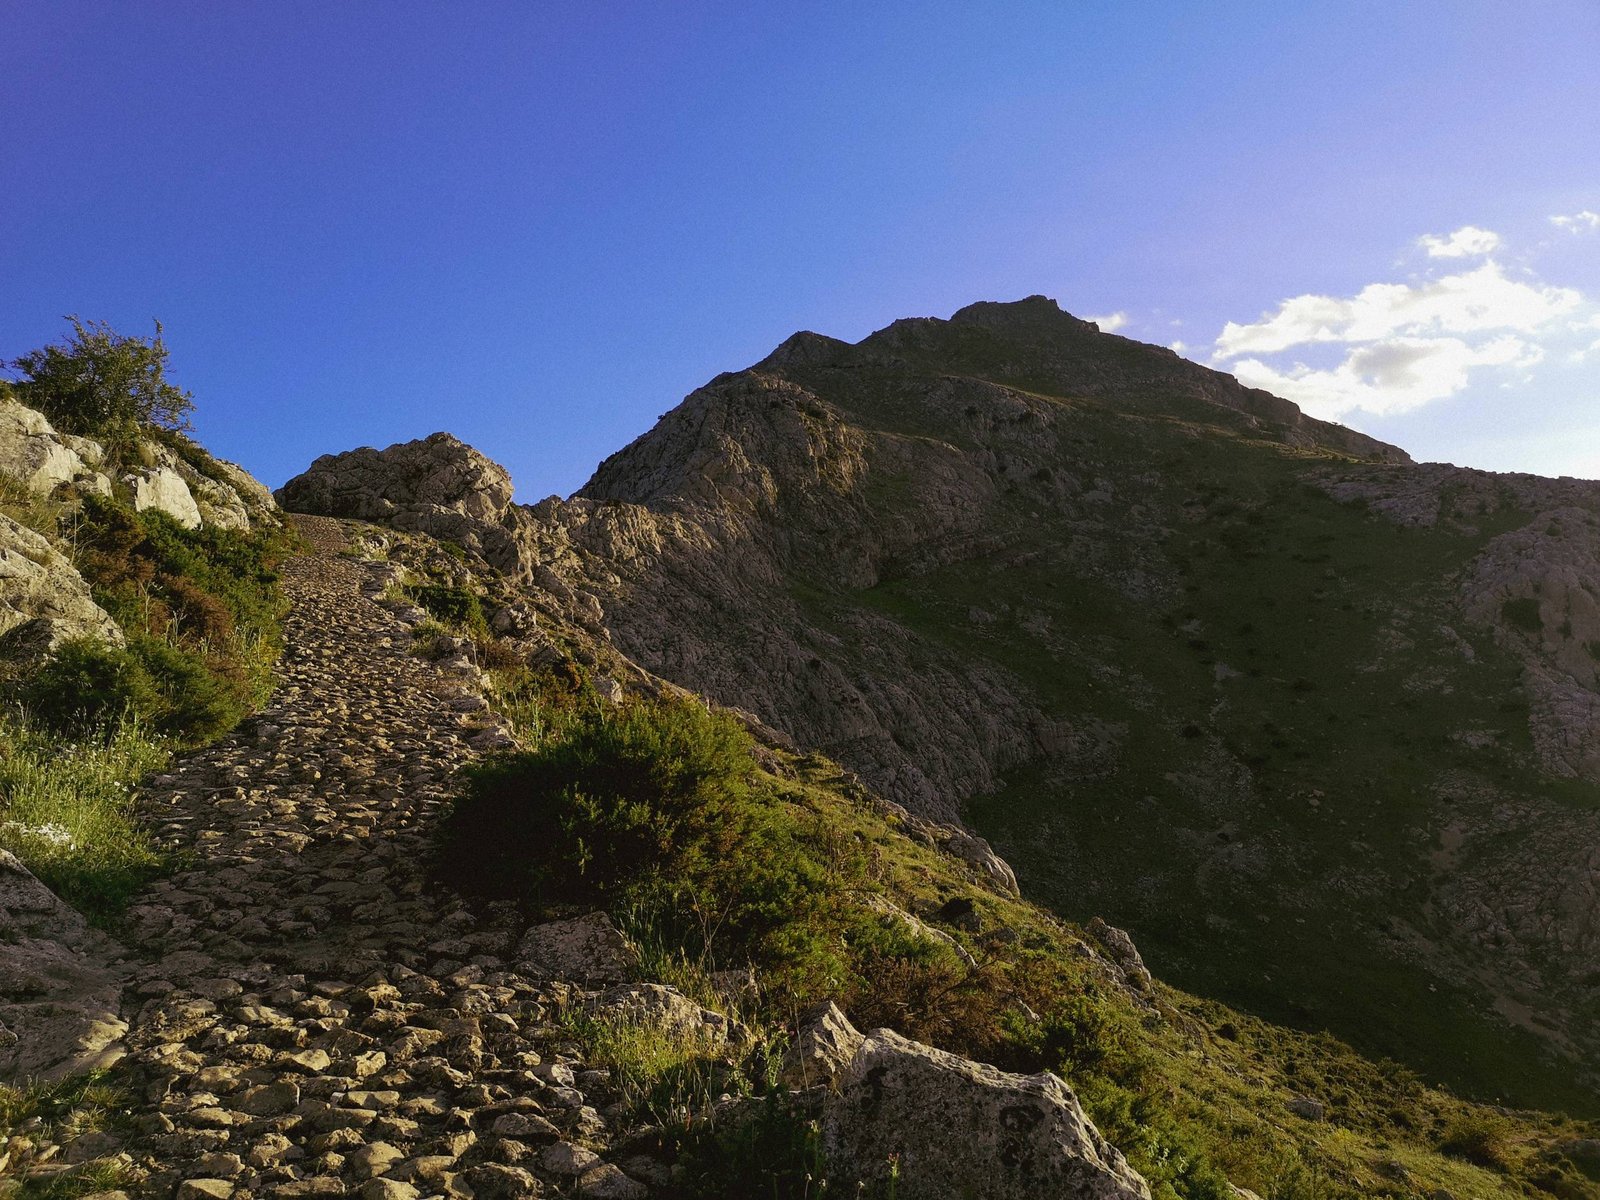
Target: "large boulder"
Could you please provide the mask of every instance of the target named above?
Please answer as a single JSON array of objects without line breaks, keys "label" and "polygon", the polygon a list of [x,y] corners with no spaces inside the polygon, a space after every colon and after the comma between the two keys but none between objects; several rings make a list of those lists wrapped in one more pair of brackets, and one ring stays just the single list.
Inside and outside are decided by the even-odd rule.
[{"label": "large boulder", "polygon": [[1015,1075],[910,1040],[882,1028],[870,1034],[840,1076],[824,1107],[823,1140],[830,1173],[839,1181],[884,1184],[897,1171],[899,1194],[926,1200],[1034,1200],[1039,1197],[1084,1200],[1151,1200],[1147,1183],[1098,1132],[1067,1085],[1053,1074]]},{"label": "large boulder", "polygon": [[87,636],[121,646],[124,635],[110,616],[93,601],[89,586],[67,558],[52,547],[47,538],[0,513],[0,656],[33,660],[54,650],[62,641]]},{"label": "large boulder", "polygon": [[81,916],[57,898],[10,853],[0,849],[0,1006],[0,1081],[16,1082],[28,1079],[53,1079],[111,1065],[123,1055],[121,1040],[127,1028],[118,1011],[123,979],[112,942],[88,927]]},{"label": "large boulder", "polygon": [[455,537],[474,524],[491,524],[501,519],[512,502],[513,484],[507,471],[449,434],[440,432],[420,440],[392,445],[381,451],[369,448],[321,456],[302,474],[288,481],[276,494],[283,507],[295,512],[385,522],[397,528],[429,533],[442,537]]},{"label": "large boulder", "polygon": [[97,442],[57,432],[43,414],[8,397],[0,398],[0,474],[36,495],[48,496],[65,486],[77,483],[85,490],[108,492],[109,484],[97,470],[103,458],[103,449]]},{"label": "large boulder", "polygon": [[620,983],[635,975],[639,964],[638,951],[615,926],[606,913],[598,911],[574,918],[535,925],[525,933],[518,947],[518,957],[523,970],[540,977],[599,984]]}]

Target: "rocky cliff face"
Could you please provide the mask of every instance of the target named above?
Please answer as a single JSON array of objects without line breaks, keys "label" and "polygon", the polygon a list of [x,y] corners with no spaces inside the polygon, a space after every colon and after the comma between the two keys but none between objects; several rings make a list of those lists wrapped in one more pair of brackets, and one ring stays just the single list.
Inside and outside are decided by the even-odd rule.
[{"label": "rocky cliff face", "polygon": [[1283,1017],[1323,1025],[1480,1091],[1551,1099],[1568,1073],[1600,1059],[1600,1017],[1584,997],[1600,961],[1595,932],[1596,740],[1595,485],[1413,465],[1404,453],[1158,349],[1110,336],[1035,298],[895,324],[855,345],[799,333],[755,367],[715,379],[612,458],[574,498],[513,506],[503,472],[451,438],[326,458],[279,494],[288,507],[383,519],[459,541],[516,580],[531,609],[578,625],[656,675],[753,713],[768,725],[847,764],[896,802],[947,823],[965,815],[1017,866],[1025,888],[1079,918],[1101,912],[1132,928],[1159,972]]}]

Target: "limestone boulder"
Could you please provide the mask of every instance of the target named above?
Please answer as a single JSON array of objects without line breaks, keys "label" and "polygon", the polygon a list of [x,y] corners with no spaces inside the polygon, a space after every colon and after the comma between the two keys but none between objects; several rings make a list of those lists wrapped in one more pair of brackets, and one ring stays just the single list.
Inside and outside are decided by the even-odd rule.
[{"label": "limestone boulder", "polygon": [[513,487],[509,474],[482,454],[442,431],[415,441],[393,445],[381,451],[369,447],[320,457],[306,472],[288,481],[276,494],[284,509],[311,514],[387,522],[398,528],[456,540],[472,539],[479,526],[496,523],[511,505]]},{"label": "limestone boulder", "polygon": [[830,1173],[838,1180],[882,1186],[897,1171],[897,1193],[925,1200],[1034,1200],[1039,1196],[1084,1200],[1150,1200],[1148,1184],[1098,1132],[1067,1085],[1053,1074],[1015,1075],[910,1040],[882,1028],[867,1035],[824,1105],[823,1142]]},{"label": "limestone boulder", "polygon": [[96,481],[86,485],[93,491],[106,482],[96,469],[103,458],[103,450],[98,443],[57,432],[43,414],[10,398],[0,398],[0,474],[36,495],[50,495],[60,488],[81,481]]},{"label": "limestone boulder", "polygon": [[787,1087],[796,1091],[818,1086],[831,1087],[859,1051],[864,1039],[837,1004],[830,1001],[803,1019],[793,1042],[786,1052],[780,1067],[779,1080]]},{"label": "limestone boulder", "polygon": [[0,849],[0,1000],[0,1081],[13,1082],[31,1078],[48,1080],[108,1066],[123,1056],[121,1041],[128,1028],[118,1013],[123,980],[114,945],[53,894],[11,853]]},{"label": "limestone boulder", "polygon": [[157,510],[165,513],[186,528],[198,528],[203,522],[200,510],[183,472],[179,469],[180,459],[167,448],[153,443],[145,443],[138,448],[145,465],[132,468],[122,476],[122,482],[129,490],[134,508],[138,511]]},{"label": "limestone boulder", "polygon": [[16,661],[33,661],[53,651],[62,641],[87,636],[120,646],[124,635],[109,615],[94,602],[89,586],[67,558],[55,549],[45,537],[0,513],[0,655]]},{"label": "limestone boulder", "polygon": [[519,944],[518,955],[526,969],[537,976],[596,984],[621,983],[635,974],[639,963],[638,951],[616,927],[605,912],[594,912],[576,918],[540,924],[528,929]]}]

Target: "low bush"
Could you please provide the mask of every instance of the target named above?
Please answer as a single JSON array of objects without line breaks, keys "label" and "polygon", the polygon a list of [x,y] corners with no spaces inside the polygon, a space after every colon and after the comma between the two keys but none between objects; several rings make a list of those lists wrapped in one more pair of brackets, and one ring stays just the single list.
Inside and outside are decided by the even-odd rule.
[{"label": "low bush", "polygon": [[446,583],[425,582],[406,585],[403,590],[409,598],[446,626],[461,630],[469,636],[486,639],[492,636],[478,595],[467,588]]}]

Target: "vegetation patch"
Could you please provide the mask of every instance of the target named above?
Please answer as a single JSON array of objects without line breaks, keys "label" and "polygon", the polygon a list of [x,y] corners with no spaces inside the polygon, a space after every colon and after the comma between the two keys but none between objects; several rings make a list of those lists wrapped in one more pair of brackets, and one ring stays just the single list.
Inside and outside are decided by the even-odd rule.
[{"label": "vegetation patch", "polygon": [[[1297,1033],[1163,987],[1139,994],[1080,950],[1079,935],[1033,905],[995,895],[955,861],[904,836],[884,809],[824,758],[792,756],[757,746],[732,718],[685,699],[636,699],[612,706],[554,674],[524,678],[524,710],[536,713],[538,736],[521,730],[530,748],[491,759],[471,772],[444,830],[436,866],[452,885],[485,898],[520,900],[533,914],[546,904],[606,907],[647,949],[647,972],[715,1004],[706,983],[713,971],[755,968],[762,987],[740,1015],[775,1046],[811,1004],[835,999],[862,1028],[881,1026],[1015,1071],[1055,1070],[1072,1084],[1095,1120],[1163,1197],[1228,1197],[1230,1181],[1272,1199],[1415,1195],[1422,1183],[1487,1196],[1549,1168],[1539,1154],[1559,1133],[1550,1120],[1523,1113],[1503,1118],[1518,1135],[1502,1166],[1458,1154],[1445,1130],[1486,1111],[1431,1089],[1394,1063],[1372,1063],[1329,1036]],[[815,1125],[754,1063],[651,1030],[587,1025],[571,1032],[617,1072],[626,1093],[667,1128],[687,1170],[684,1195],[818,1195],[826,1173],[816,1161]],[[741,1095],[747,1122],[692,1118],[718,1088]],[[1307,1094],[1324,1102],[1326,1120],[1299,1118],[1291,1104]],[[920,932],[893,913],[912,914],[951,941]],[[961,924],[939,922],[940,911],[970,914]],[[1563,1187],[1582,1176],[1562,1168]]]},{"label": "vegetation patch", "polygon": [[[12,1086],[0,1085],[0,1144],[9,1150],[9,1166],[14,1170],[27,1165],[29,1133],[43,1133],[56,1145],[88,1133],[115,1130],[125,1120],[131,1100],[125,1089],[101,1072],[52,1083]],[[0,1177],[0,1200],[68,1200],[127,1187],[134,1182],[124,1164],[113,1158],[102,1158],[22,1181]]]},{"label": "vegetation patch", "polygon": [[163,769],[170,759],[170,746],[133,719],[122,719],[100,733],[65,742],[58,735],[13,717],[0,719],[0,845],[12,852],[53,891],[94,919],[105,920],[120,910],[128,898],[163,867],[163,857],[133,815],[133,792],[146,773]]}]

